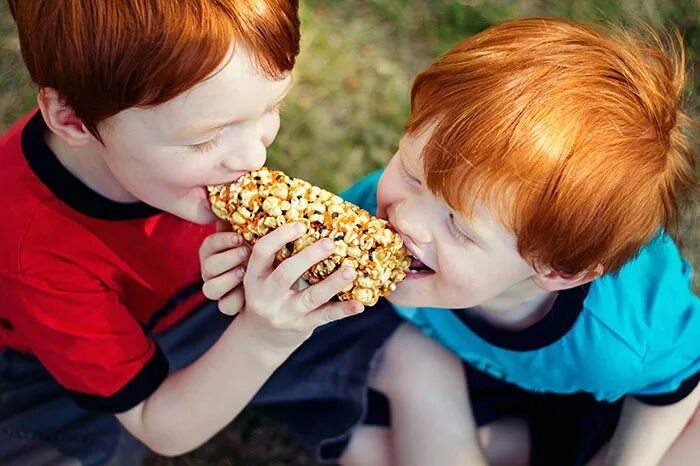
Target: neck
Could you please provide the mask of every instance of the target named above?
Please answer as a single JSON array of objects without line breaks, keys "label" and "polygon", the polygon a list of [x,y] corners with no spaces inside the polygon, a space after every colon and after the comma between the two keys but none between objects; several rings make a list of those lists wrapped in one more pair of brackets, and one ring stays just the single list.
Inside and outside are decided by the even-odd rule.
[{"label": "neck", "polygon": [[536,323],[547,315],[556,299],[558,292],[544,290],[535,285],[531,280],[525,280],[509,291],[481,305],[469,310],[495,326],[517,331],[528,327]]},{"label": "neck", "polygon": [[133,202],[137,200],[120,185],[105,162],[103,155],[94,143],[81,147],[74,147],[67,144],[52,131],[47,130],[44,137],[46,143],[59,161],[71,174],[92,190],[113,201],[126,203]]}]

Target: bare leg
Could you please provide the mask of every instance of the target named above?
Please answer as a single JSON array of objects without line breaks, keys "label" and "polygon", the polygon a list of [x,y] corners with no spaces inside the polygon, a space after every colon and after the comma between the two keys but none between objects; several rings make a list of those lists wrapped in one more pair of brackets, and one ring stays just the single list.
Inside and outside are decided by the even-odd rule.
[{"label": "bare leg", "polygon": [[357,428],[340,462],[345,466],[376,465],[423,466],[427,464],[454,465],[471,465],[488,464],[513,466],[527,465],[529,461],[529,435],[525,423],[516,419],[504,419],[484,427],[477,432],[472,417],[463,367],[459,358],[409,324],[403,324],[388,341],[370,379],[370,386],[388,396],[390,401],[392,429],[363,426]]},{"label": "bare leg", "polygon": [[354,430],[350,443],[338,462],[343,466],[391,466],[395,464],[393,458],[393,448],[390,429],[376,426],[360,426]]},{"label": "bare leg", "polygon": [[390,401],[394,458],[397,465],[403,466],[437,464],[446,466],[467,464],[474,465],[485,464],[472,418],[463,367],[459,358],[409,324],[403,324],[386,344],[370,383],[379,391],[385,393]]},{"label": "bare leg", "polygon": [[663,458],[660,464],[662,466],[688,466],[697,464],[700,457],[700,408],[699,406],[684,429]]},{"label": "bare leg", "polygon": [[[497,421],[484,427],[479,428],[478,432],[488,464],[492,466],[527,466],[529,462],[529,436],[525,422],[512,418]],[[350,444],[339,461],[342,466],[394,466],[393,455],[392,434],[388,428],[369,426],[361,426],[355,430]]]},{"label": "bare leg", "polygon": [[505,418],[494,422],[478,429],[480,441],[489,466],[528,466],[530,457],[530,438],[528,426],[525,421],[517,418]]}]

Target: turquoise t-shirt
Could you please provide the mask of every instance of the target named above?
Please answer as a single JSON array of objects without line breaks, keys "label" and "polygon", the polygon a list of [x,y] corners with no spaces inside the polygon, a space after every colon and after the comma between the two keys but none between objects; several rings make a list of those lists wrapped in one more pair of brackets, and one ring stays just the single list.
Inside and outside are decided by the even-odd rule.
[{"label": "turquoise t-shirt", "polygon": [[[565,394],[583,391],[592,394],[599,400],[614,401],[626,395],[634,395],[645,403],[661,405],[677,402],[691,392],[700,379],[700,300],[691,290],[691,266],[682,259],[674,242],[667,235],[659,235],[617,273],[603,276],[584,286],[560,292],[551,311],[539,322],[523,330],[513,331],[497,328],[460,310],[417,307],[394,307],[398,313],[478,369],[530,391]],[[371,212],[376,213],[376,190],[381,170],[360,180],[340,196]]]}]

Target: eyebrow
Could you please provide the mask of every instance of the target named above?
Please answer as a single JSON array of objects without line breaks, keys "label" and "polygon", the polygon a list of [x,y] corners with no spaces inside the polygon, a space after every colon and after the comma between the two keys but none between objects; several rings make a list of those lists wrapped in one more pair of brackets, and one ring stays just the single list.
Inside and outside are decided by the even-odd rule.
[{"label": "eyebrow", "polygon": [[[198,136],[207,134],[229,125],[233,124],[239,121],[239,119],[232,119],[222,122],[209,124],[205,127],[191,129],[181,132],[183,140],[191,139]],[[268,111],[281,103],[286,97],[291,89],[294,81],[291,78],[288,84],[274,103],[267,107],[266,111]]]}]

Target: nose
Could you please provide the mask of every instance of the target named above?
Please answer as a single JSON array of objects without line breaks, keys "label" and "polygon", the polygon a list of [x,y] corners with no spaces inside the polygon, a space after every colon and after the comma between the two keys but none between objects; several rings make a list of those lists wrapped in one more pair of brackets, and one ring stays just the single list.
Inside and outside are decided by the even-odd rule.
[{"label": "nose", "polygon": [[253,130],[247,131],[240,135],[240,139],[237,144],[228,151],[222,162],[222,166],[226,169],[233,172],[244,171],[252,171],[258,169],[263,166],[266,160],[266,154],[267,148],[256,127],[252,127]]},{"label": "nose", "polygon": [[416,244],[426,244],[431,242],[432,238],[430,227],[433,221],[430,217],[431,211],[425,201],[419,198],[410,198],[399,203],[395,206],[394,213],[394,223],[401,232],[409,236]]},{"label": "nose", "polygon": [[263,166],[266,160],[266,147],[262,144],[260,144],[256,147],[249,147],[245,149],[236,150],[229,153],[222,162],[224,168],[232,172],[245,171],[247,172],[256,170]]}]

